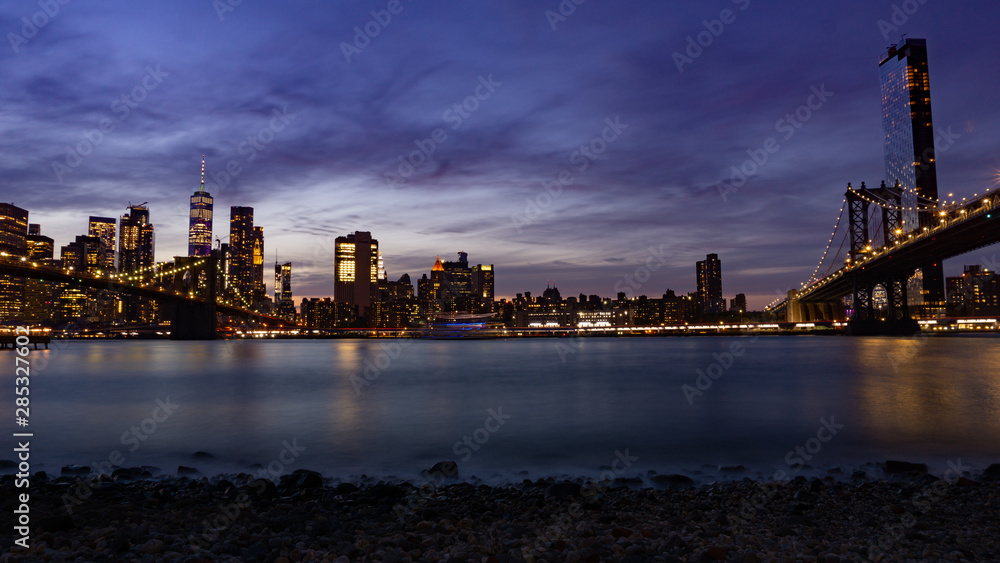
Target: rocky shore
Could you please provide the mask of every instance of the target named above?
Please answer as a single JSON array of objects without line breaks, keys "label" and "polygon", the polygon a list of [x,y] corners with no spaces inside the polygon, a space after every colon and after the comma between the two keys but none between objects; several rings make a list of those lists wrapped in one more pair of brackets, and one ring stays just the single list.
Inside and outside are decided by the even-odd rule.
[{"label": "rocky shore", "polygon": [[[328,480],[316,472],[300,470],[275,482],[248,474],[220,475],[212,478],[157,475],[154,468],[119,469],[113,476],[88,474],[86,468],[65,468],[61,476],[33,475],[30,490],[31,548],[16,547],[9,532],[2,539],[0,561],[122,561],[139,562],[272,561],[276,562],[419,561],[483,562],[600,561],[1000,561],[1000,465],[981,472],[935,477],[918,465],[888,462],[876,471],[765,483],[744,479],[700,485],[683,476],[656,475],[602,482],[544,479],[499,486],[460,481],[435,471],[424,483]],[[0,478],[5,515],[17,509],[13,475]]]}]

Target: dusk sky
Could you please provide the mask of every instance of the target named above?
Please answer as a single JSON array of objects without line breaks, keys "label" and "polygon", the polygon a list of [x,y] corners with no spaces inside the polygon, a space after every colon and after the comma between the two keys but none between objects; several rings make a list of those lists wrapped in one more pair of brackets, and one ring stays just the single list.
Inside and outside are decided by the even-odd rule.
[{"label": "dusk sky", "polygon": [[[266,260],[292,261],[294,299],[333,295],[333,238],[368,229],[380,242],[390,279],[427,274],[438,255],[447,260],[466,250],[471,262],[496,265],[497,298],[542,291],[552,279],[563,294],[615,294],[615,285],[662,248],[665,262],[634,294],[661,295],[668,287],[682,294],[695,289],[695,262],[714,252],[723,260],[723,294],[747,293],[750,308],[764,307],[775,295],[808,279],[826,247],[847,183],[877,185],[884,179],[877,58],[903,34],[928,41],[934,126],[941,143],[937,156],[939,192],[962,198],[1000,185],[1000,36],[995,32],[1000,10],[996,1],[818,2],[743,0],[615,2],[596,0],[473,2],[442,1],[300,2],[175,1],[167,2],[56,2],[45,15],[46,2],[4,0],[0,6],[0,199],[24,207],[59,248],[86,231],[88,215],[120,217],[128,205],[149,202],[159,262],[187,252],[187,199],[198,186],[202,154],[209,172],[206,188],[215,198],[215,236],[227,240],[230,205],[252,206],[265,234]],[[772,138],[778,147],[740,189],[720,196],[719,184]],[[952,276],[964,264],[996,262],[996,247],[950,261],[945,273]],[[793,127],[785,116],[800,111]]]}]

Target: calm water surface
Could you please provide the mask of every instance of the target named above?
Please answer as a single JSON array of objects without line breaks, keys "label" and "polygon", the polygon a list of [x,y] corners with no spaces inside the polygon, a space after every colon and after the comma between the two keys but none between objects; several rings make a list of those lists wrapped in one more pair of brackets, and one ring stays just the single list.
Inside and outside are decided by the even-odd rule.
[{"label": "calm water surface", "polygon": [[[254,462],[266,466],[280,459],[285,441],[305,449],[281,470],[311,468],[332,476],[392,476],[408,478],[439,460],[456,459],[463,475],[493,480],[520,479],[523,470],[532,475],[599,475],[621,457],[630,460],[625,474],[681,472],[711,480],[719,465],[742,464],[761,476],[795,468],[797,445],[811,458],[804,474],[841,466],[847,471],[873,461],[896,458],[927,462],[940,473],[949,459],[978,468],[1000,460],[1000,338],[701,337],[691,338],[524,339],[505,341],[354,340],[173,342],[167,341],[72,341],[56,351],[32,351],[31,418],[33,468],[57,472],[60,465],[101,463],[120,451],[125,466],[152,465],[173,471],[178,464],[198,466],[205,473],[244,469]],[[178,406],[168,417],[156,409],[158,400]],[[3,401],[13,403],[12,380],[4,384]],[[211,452],[214,461],[191,460],[194,451]],[[726,357],[735,342],[744,350],[740,356]],[[820,419],[837,426],[832,438]],[[18,431],[10,419],[3,421],[8,432]]]}]

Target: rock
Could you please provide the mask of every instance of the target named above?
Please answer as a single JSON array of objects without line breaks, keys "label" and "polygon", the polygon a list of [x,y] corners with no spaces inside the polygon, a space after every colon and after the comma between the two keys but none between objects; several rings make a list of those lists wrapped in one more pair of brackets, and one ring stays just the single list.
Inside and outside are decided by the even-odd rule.
[{"label": "rock", "polygon": [[141,551],[146,554],[158,554],[163,550],[164,546],[164,542],[158,539],[151,539],[141,546]]},{"label": "rock", "polygon": [[926,464],[913,463],[904,461],[888,460],[882,464],[883,472],[887,475],[902,475],[915,476],[926,475],[928,471]]},{"label": "rock", "polygon": [[720,466],[719,471],[723,473],[743,473],[747,471],[747,468],[742,465],[734,465],[730,466]]},{"label": "rock", "polygon": [[70,530],[74,528],[75,524],[73,520],[69,515],[63,514],[56,514],[49,516],[41,517],[38,521],[38,525],[41,530],[48,532],[62,532]]},{"label": "rock", "polygon": [[200,471],[194,468],[183,466],[178,466],[177,473],[178,476],[197,476],[202,475]]},{"label": "rock", "polygon": [[983,472],[982,479],[992,481],[1000,480],[1000,464],[995,463],[986,468],[987,469]]},{"label": "rock", "polygon": [[655,475],[650,478],[650,482],[656,486],[670,488],[683,488],[695,486],[696,482],[691,478],[684,475],[676,474],[669,475]]},{"label": "rock", "polygon": [[617,486],[624,486],[628,487],[635,486],[639,486],[643,485],[643,481],[639,478],[635,477],[630,478],[624,477],[618,477],[613,480],[613,484]]},{"label": "rock", "polygon": [[709,546],[706,551],[705,554],[708,559],[718,561],[725,560],[728,552],[729,548],[720,547],[716,546]]},{"label": "rock", "polygon": [[249,496],[256,498],[271,499],[278,497],[278,491],[276,485],[271,481],[267,479],[257,479],[246,485],[245,490]]},{"label": "rock", "polygon": [[611,530],[611,536],[615,538],[626,538],[632,536],[635,532],[630,529],[621,527],[617,527]]},{"label": "rock", "polygon": [[582,487],[579,484],[571,482],[556,482],[545,489],[545,497],[550,498],[566,498],[574,496],[580,496]]},{"label": "rock", "polygon": [[91,468],[88,466],[76,465],[68,465],[62,467],[60,471],[61,475],[89,475],[91,472]]},{"label": "rock", "polygon": [[339,484],[335,489],[335,492],[340,495],[349,494],[358,491],[359,487],[351,483],[345,483],[347,482]]},{"label": "rock", "polygon": [[9,460],[4,459],[0,461],[0,471],[9,471],[16,470],[17,466],[16,462]]},{"label": "rock", "polygon": [[297,469],[290,475],[281,476],[281,484],[286,487],[298,490],[316,488],[320,488],[324,485],[321,473],[306,469]]},{"label": "rock", "polygon": [[215,456],[209,453],[202,451],[195,451],[191,456],[192,459],[199,460],[210,460],[215,459]]},{"label": "rock", "polygon": [[369,497],[379,499],[397,499],[405,497],[407,495],[407,491],[398,485],[384,483],[380,482],[368,488],[367,493]]},{"label": "rock", "polygon": [[441,477],[449,479],[458,477],[458,467],[456,462],[448,460],[445,460],[434,464],[430,469],[425,472],[426,475]]},{"label": "rock", "polygon": [[980,485],[976,481],[963,477],[959,477],[955,484],[962,487],[973,487]]},{"label": "rock", "polygon": [[134,467],[132,468],[120,468],[113,471],[111,475],[112,479],[117,480],[129,480],[147,478],[153,477],[151,473],[139,467]]}]

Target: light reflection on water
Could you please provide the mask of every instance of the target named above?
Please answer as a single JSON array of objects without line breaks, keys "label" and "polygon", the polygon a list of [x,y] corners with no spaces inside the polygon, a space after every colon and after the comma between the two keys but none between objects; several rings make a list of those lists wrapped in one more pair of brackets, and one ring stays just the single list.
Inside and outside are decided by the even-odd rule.
[{"label": "light reflection on water", "polygon": [[[592,338],[572,341],[574,351],[561,357],[557,346],[571,343],[557,338],[498,341],[412,341],[372,340],[181,342],[71,342],[32,381],[33,460],[51,472],[64,464],[107,460],[115,449],[124,454],[126,467],[148,463],[172,471],[179,464],[200,466],[206,472],[241,469],[252,463],[266,464],[280,453],[283,441],[295,439],[306,450],[287,470],[304,467],[344,476],[359,474],[409,476],[441,459],[458,459],[463,475],[511,477],[519,473],[596,475],[622,450],[639,459],[629,471],[695,472],[722,464],[742,464],[766,474],[785,466],[785,454],[816,434],[820,418],[833,416],[845,427],[810,462],[815,468],[849,467],[890,458],[921,460],[941,467],[949,458],[982,465],[1000,460],[1000,338],[922,338],[764,337],[759,339],[708,337],[704,338]],[[689,385],[736,341],[747,349],[690,406],[680,386]],[[131,452],[121,439],[153,414],[157,398],[181,405]],[[484,426],[489,410],[501,408],[509,417],[464,461],[454,445]],[[214,462],[190,460],[191,453],[201,450],[217,456]],[[33,350],[33,358],[52,353]]]}]

